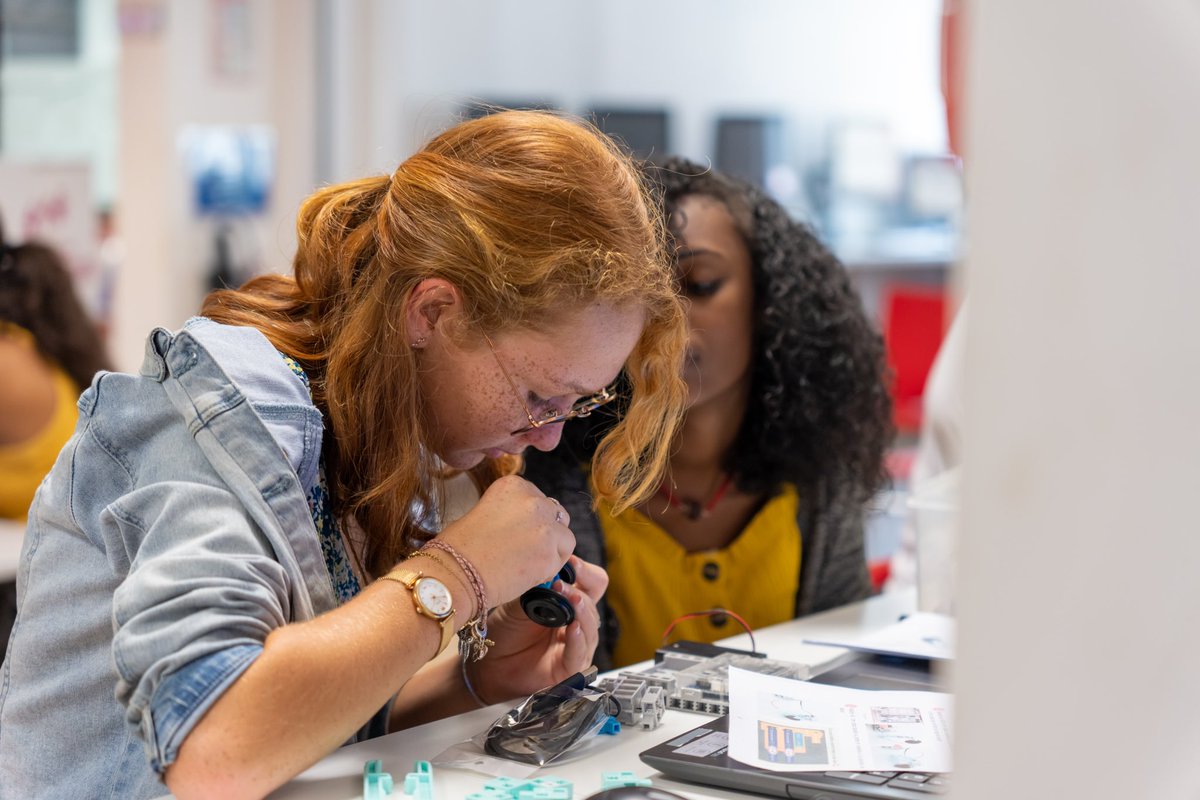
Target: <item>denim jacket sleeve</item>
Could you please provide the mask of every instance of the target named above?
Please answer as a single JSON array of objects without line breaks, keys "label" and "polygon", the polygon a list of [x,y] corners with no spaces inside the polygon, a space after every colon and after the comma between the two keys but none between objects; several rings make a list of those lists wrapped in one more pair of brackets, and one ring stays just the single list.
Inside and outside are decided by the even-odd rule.
[{"label": "denim jacket sleeve", "polygon": [[[184,488],[173,482],[142,487],[112,503],[101,517],[106,537],[136,537],[140,542],[127,575],[113,597],[113,658],[118,675],[117,698],[126,708],[127,721],[140,729],[156,771],[174,762],[180,744],[206,710],[257,656],[268,633],[290,620],[288,581],[283,569],[234,498],[221,488],[195,483]],[[121,544],[107,541],[110,553]]]},{"label": "denim jacket sleeve", "polygon": [[[77,468],[96,472],[75,482],[77,487],[113,482],[93,499],[78,491],[72,502],[85,530],[94,530],[115,574],[122,576],[112,595],[112,656],[117,675],[116,698],[125,707],[125,719],[142,737],[150,764],[158,773],[174,762],[180,745],[205,712],[257,657],[269,632],[290,622],[307,619],[333,606],[332,593],[299,478],[256,412],[194,338],[155,333],[142,380],[113,375],[98,384],[90,401],[109,409],[93,419],[84,448],[95,450],[76,459]],[[121,414],[122,406],[137,406],[137,413]]]}]

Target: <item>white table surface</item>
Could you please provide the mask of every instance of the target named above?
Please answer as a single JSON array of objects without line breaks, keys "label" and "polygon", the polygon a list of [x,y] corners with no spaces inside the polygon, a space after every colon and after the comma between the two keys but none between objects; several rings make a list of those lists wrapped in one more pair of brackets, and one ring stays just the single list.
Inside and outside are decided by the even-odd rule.
[{"label": "white table surface", "polygon": [[[430,760],[450,746],[482,732],[513,704],[507,702],[338,749],[270,796],[274,798],[350,800],[361,797],[363,765],[367,760],[381,759],[383,771],[391,773],[395,783],[392,798],[404,800],[403,781],[416,760]],[[829,637],[870,631],[896,622],[900,615],[916,610],[915,592],[907,591],[881,595],[862,602],[763,629],[755,633],[758,646],[769,658],[809,664],[817,674],[849,660],[854,654],[841,648],[803,644],[804,637]],[[565,778],[575,783],[574,798],[580,800],[601,789],[601,772],[626,769],[653,781],[653,785],[692,798],[737,798],[744,794],[672,781],[641,762],[637,754],[654,745],[699,726],[712,717],[668,708],[658,729],[647,731],[631,727],[590,747],[586,756],[541,769],[532,777],[549,776]],[[458,800],[481,789],[490,778],[480,773],[434,766],[434,800]],[[721,641],[728,646],[749,649],[749,638],[744,634]]]}]

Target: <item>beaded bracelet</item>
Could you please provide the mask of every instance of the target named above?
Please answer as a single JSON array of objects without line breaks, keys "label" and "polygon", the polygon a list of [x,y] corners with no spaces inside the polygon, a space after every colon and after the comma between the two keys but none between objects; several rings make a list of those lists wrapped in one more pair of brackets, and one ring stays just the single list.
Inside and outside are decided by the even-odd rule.
[{"label": "beaded bracelet", "polygon": [[[475,594],[477,616],[485,614],[487,609],[486,592],[482,580],[474,566],[452,546],[445,542],[437,539],[433,539],[425,544],[422,550],[418,550],[416,554],[421,554],[423,550],[433,549],[441,550],[451,556],[465,573]],[[432,558],[432,554],[427,554]]]},{"label": "beaded bracelet", "polygon": [[477,614],[458,632],[459,640],[459,649],[464,658],[469,658],[474,661],[481,660],[495,643],[487,638],[487,619],[488,609],[483,581],[474,566],[454,548],[444,541],[433,539],[425,544],[424,549],[437,549],[449,554],[462,568],[475,592],[477,603]]}]

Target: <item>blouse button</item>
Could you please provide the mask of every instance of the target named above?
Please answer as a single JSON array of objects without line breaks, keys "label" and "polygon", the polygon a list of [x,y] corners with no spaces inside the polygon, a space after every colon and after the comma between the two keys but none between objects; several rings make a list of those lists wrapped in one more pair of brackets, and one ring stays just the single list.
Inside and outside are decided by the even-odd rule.
[{"label": "blouse button", "polygon": [[715,562],[709,561],[704,564],[702,570],[702,576],[708,581],[712,582],[718,579],[720,572],[720,566]]}]

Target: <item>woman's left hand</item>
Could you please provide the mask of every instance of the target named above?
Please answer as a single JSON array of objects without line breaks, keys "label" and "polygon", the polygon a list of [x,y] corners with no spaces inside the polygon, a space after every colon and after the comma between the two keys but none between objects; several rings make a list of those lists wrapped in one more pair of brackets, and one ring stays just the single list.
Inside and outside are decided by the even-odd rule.
[{"label": "woman's left hand", "polygon": [[576,582],[572,585],[556,581],[553,588],[568,599],[574,609],[575,620],[564,628],[548,628],[537,624],[525,614],[517,599],[494,610],[489,616],[488,637],[495,642],[484,659],[467,665],[472,683],[480,697],[491,703],[530,695],[590,666],[598,641],[600,621],[597,605],[608,585],[608,574],[600,567],[573,556],[568,560],[576,572]]}]

